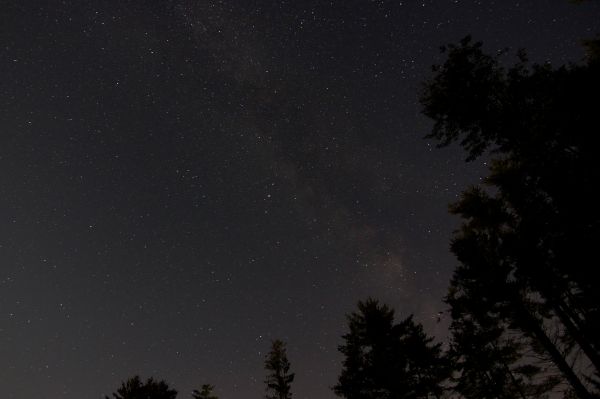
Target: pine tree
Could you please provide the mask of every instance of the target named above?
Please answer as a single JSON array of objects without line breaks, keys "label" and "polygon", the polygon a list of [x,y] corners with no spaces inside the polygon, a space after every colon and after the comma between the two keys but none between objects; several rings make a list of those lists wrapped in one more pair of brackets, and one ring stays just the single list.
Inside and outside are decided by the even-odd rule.
[{"label": "pine tree", "polygon": [[448,368],[439,344],[432,344],[433,339],[425,334],[421,325],[414,323],[412,315],[398,324],[394,324],[394,311],[385,304],[381,305],[375,300],[369,299],[358,304],[358,311],[348,315],[349,332],[343,336],[345,343],[338,348],[344,356],[343,369],[334,390],[337,395],[349,399],[414,398],[439,398],[444,390],[443,383],[448,374]]},{"label": "pine tree", "polygon": [[286,346],[284,342],[280,340],[274,340],[272,343],[270,352],[267,354],[265,362],[265,369],[269,372],[265,381],[267,394],[266,399],[291,399],[291,384],[294,380],[295,374],[290,372],[290,363],[287,358],[286,350]]},{"label": "pine tree", "polygon": [[192,395],[193,399],[218,399],[218,396],[217,396],[213,394],[214,386],[209,384],[203,384],[200,391],[196,390],[193,390]]},{"label": "pine tree", "polygon": [[[583,353],[591,365],[591,373],[600,376],[600,285],[588,261],[595,258],[595,245],[600,239],[600,208],[597,203],[594,182],[600,181],[600,170],[596,155],[600,136],[590,133],[597,130],[597,95],[600,91],[600,64],[598,60],[598,41],[588,42],[588,60],[586,64],[553,68],[549,65],[530,65],[524,53],[518,53],[519,61],[513,67],[505,68],[499,57],[485,54],[482,45],[466,37],[460,44],[447,47],[447,62],[435,69],[435,77],[427,83],[422,100],[424,112],[436,122],[430,137],[439,140],[442,147],[458,140],[472,161],[491,149],[490,173],[485,182],[489,188],[469,189],[453,210],[466,221],[454,240],[453,250],[464,267],[461,273],[472,273],[483,278],[468,286],[487,294],[487,310],[532,341],[530,345],[542,347],[579,397],[588,398],[593,396],[583,382],[590,377],[590,373],[582,373],[575,367],[578,354]],[[557,329],[558,337],[548,333],[549,328]]]}]

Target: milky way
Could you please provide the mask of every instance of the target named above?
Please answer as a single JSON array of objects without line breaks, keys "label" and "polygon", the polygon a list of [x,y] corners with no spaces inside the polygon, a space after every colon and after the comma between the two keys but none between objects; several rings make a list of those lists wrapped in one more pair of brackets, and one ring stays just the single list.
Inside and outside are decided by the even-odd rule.
[{"label": "milky way", "polygon": [[345,330],[345,316],[362,299],[372,295],[392,305],[400,317],[412,314],[440,339],[444,338],[443,297],[455,262],[448,251],[450,235],[460,222],[447,214],[447,207],[468,184],[477,184],[486,167],[482,162],[466,164],[459,148],[435,149],[435,143],[423,139],[432,125],[420,113],[418,96],[432,64],[443,61],[438,47],[471,34],[489,51],[527,49],[533,61],[561,64],[582,59],[579,41],[600,31],[598,3],[574,5],[566,1],[234,1],[102,1],[18,2],[2,6],[0,88],[0,380],[5,398],[98,398],[115,390],[123,379],[135,374],[164,378],[185,396],[205,382],[213,383],[221,398],[260,398],[264,390],[263,359],[272,338],[288,341],[289,357],[297,377],[292,389],[296,398],[330,398],[341,365],[337,347]]}]

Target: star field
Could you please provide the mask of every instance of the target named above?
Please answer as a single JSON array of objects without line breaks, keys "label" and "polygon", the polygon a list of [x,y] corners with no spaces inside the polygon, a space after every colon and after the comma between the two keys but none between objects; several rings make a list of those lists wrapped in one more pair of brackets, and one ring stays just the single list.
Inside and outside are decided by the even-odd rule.
[{"label": "star field", "polygon": [[391,304],[401,316],[411,314],[440,338],[446,326],[436,321],[454,262],[448,251],[449,236],[459,221],[447,214],[447,207],[468,184],[477,183],[486,165],[466,162],[458,148],[438,149],[424,138],[432,124],[421,115],[417,96],[434,63],[442,61],[439,46],[471,34],[490,50],[526,48],[533,61],[561,64],[582,59],[581,39],[595,36],[600,29],[600,4],[573,5],[566,1],[257,1],[129,0],[69,1],[19,1],[2,7],[0,82],[0,376],[4,398],[101,398],[132,374],[164,378],[185,396],[205,382],[213,384],[222,399],[263,396],[263,360],[271,339],[285,339],[293,370],[297,375],[293,388],[295,398],[331,398],[341,359],[336,349],[345,330],[345,314],[353,310],[357,301],[371,295]]}]

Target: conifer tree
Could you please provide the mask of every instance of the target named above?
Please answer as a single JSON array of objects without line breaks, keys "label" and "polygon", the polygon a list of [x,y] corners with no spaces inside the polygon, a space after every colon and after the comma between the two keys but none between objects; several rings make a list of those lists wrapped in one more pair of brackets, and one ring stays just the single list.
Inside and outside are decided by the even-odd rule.
[{"label": "conifer tree", "polygon": [[[436,122],[430,137],[439,140],[441,147],[458,140],[468,154],[468,160],[473,160],[485,154],[492,157],[489,174],[485,181],[487,187],[468,189],[452,211],[463,217],[464,222],[451,247],[461,263],[463,275],[477,275],[478,279],[457,279],[459,289],[469,288],[487,295],[486,310],[499,319],[501,329],[509,326],[531,341],[529,346],[542,348],[571,387],[574,394],[582,398],[595,397],[586,381],[600,376],[600,285],[589,262],[596,257],[595,243],[600,242],[600,208],[597,203],[594,182],[600,181],[600,170],[596,153],[600,143],[599,135],[591,133],[597,130],[597,96],[600,91],[600,67],[597,40],[587,42],[588,58],[586,63],[555,68],[548,65],[530,64],[523,52],[518,54],[518,62],[512,67],[505,67],[500,54],[493,56],[484,53],[482,43],[474,43],[468,36],[457,45],[447,46],[447,61],[435,69],[435,76],[427,83],[422,99],[425,114]],[[580,352],[589,366],[586,372],[577,367]]]},{"label": "conifer tree", "polygon": [[344,342],[339,348],[344,357],[342,372],[334,389],[336,395],[349,399],[412,398],[440,398],[444,390],[444,384],[449,370],[439,344],[432,344],[433,339],[425,334],[421,325],[414,322],[412,315],[398,324],[394,324],[394,311],[386,305],[372,299],[358,303],[358,312],[354,312],[348,316],[349,332],[343,336]]},{"label": "conifer tree", "polygon": [[193,390],[192,395],[193,399],[218,399],[218,396],[217,396],[213,394],[214,386],[209,384],[203,384],[200,391],[196,390]]},{"label": "conifer tree", "polygon": [[267,394],[266,399],[289,399],[292,397],[291,390],[291,384],[294,380],[295,374],[290,372],[290,363],[287,358],[286,350],[286,346],[284,342],[280,340],[273,340],[271,346],[271,350],[267,355],[265,361],[265,369],[269,372],[265,381]]}]

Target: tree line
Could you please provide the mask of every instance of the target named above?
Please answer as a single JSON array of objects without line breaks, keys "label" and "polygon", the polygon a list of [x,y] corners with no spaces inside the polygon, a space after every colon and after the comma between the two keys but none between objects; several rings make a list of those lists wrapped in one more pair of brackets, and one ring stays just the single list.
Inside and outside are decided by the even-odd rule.
[{"label": "tree line", "polygon": [[[271,348],[265,359],[265,369],[268,373],[265,380],[266,388],[266,399],[291,399],[291,384],[294,380],[295,374],[290,371],[290,363],[287,357],[286,344],[280,340],[275,340],[271,342]],[[135,376],[123,382],[116,392],[112,393],[111,397],[105,395],[105,399],[176,399],[178,392],[172,388],[163,380],[157,380],[150,378],[143,382],[139,376]],[[191,394],[192,399],[219,399],[214,392],[215,387],[210,384],[203,384],[198,391],[196,388]]]},{"label": "tree line", "polygon": [[[423,112],[435,122],[430,137],[444,146],[457,142],[465,149],[467,162],[483,157],[490,160],[489,172],[482,184],[468,188],[449,211],[462,217],[462,225],[453,236],[450,247],[458,262],[445,299],[451,320],[447,342],[435,342],[411,316],[396,323],[393,309],[371,298],[359,303],[356,311],[348,315],[348,330],[339,349],[345,357],[334,393],[348,399],[478,398],[515,399],[562,397],[588,399],[600,397],[600,295],[597,246],[600,242],[600,204],[597,193],[600,176],[598,161],[600,94],[600,40],[585,41],[587,57],[584,63],[553,67],[549,64],[530,64],[525,53],[519,51],[515,65],[505,66],[506,50],[490,56],[481,44],[468,37],[456,44],[444,47],[446,62],[434,68],[433,77],[425,83],[421,97]],[[293,377],[283,341],[275,340],[265,361],[267,399],[290,399]],[[128,379],[112,397],[116,399],[174,399],[177,393],[163,381]],[[194,399],[217,399],[208,383],[192,393]]]}]

